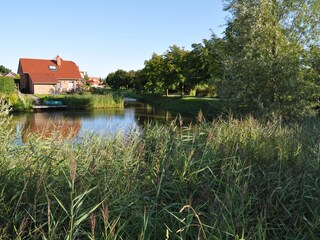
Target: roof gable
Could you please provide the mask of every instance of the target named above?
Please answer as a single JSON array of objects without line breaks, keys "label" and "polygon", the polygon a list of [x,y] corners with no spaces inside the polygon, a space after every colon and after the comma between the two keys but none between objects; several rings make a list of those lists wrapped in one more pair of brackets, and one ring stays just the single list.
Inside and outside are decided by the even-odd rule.
[{"label": "roof gable", "polygon": [[81,78],[78,66],[74,62],[70,61],[65,61],[60,58],[59,61],[60,67],[56,60],[36,59],[20,58],[19,63],[19,74],[28,73],[33,83],[51,83],[56,84],[58,81],[58,79],[79,79]]}]

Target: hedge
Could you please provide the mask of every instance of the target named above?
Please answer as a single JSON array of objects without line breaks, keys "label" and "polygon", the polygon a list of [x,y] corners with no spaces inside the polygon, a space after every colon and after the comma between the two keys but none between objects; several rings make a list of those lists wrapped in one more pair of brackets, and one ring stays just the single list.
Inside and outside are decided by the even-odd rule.
[{"label": "hedge", "polygon": [[9,77],[0,77],[0,92],[5,93],[11,93],[15,91],[15,83],[13,78]]}]

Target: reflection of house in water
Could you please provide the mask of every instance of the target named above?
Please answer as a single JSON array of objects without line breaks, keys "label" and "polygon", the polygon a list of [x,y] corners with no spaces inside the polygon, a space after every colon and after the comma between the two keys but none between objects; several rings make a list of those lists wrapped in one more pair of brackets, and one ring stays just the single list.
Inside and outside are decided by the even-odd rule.
[{"label": "reflection of house in water", "polygon": [[22,130],[22,138],[24,142],[27,140],[29,135],[33,134],[39,137],[48,138],[53,138],[57,140],[62,140],[68,138],[72,138],[77,136],[81,127],[80,118],[69,118],[65,116],[63,112],[48,113],[44,112],[39,112],[27,115],[23,122],[21,130]]}]

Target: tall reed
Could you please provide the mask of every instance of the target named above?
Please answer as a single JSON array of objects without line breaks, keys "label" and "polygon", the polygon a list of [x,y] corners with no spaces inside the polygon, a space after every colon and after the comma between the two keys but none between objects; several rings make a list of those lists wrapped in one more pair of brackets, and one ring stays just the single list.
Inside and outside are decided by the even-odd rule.
[{"label": "tall reed", "polygon": [[46,96],[45,95],[44,100],[53,99],[62,101],[64,105],[66,105],[70,108],[94,109],[103,108],[122,107],[124,106],[124,102],[123,98],[112,94],[100,95],[84,95],[74,94],[72,95],[54,95]]},{"label": "tall reed", "polygon": [[146,126],[141,133],[133,130],[129,135],[120,133],[112,137],[102,137],[89,134],[79,141],[58,142],[51,139],[44,140],[36,137],[30,137],[28,142],[19,146],[14,144],[13,139],[4,134],[10,131],[10,126],[0,125],[2,144],[0,148],[0,238],[5,239],[184,239],[319,239],[320,187],[319,171],[320,163],[319,121],[310,120],[297,124],[285,124],[277,120],[262,123],[251,117],[242,120],[230,118],[218,119],[213,122],[202,122],[195,125],[183,126],[179,121],[164,125],[152,123]]}]

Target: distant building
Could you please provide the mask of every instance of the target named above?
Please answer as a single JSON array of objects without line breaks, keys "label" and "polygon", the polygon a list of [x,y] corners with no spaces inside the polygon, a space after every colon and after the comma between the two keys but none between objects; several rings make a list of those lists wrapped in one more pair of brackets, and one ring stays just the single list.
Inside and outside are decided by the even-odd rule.
[{"label": "distant building", "polygon": [[17,74],[13,72],[10,72],[8,73],[4,76],[13,78],[17,77]]},{"label": "distant building", "polygon": [[37,94],[49,94],[60,93],[69,91],[74,90],[80,87],[83,83],[83,79],[80,74],[78,66],[72,61],[68,61],[64,60],[59,56],[52,60],[20,58],[19,63],[18,70],[18,74],[20,74],[20,91],[28,93]]},{"label": "distant building", "polygon": [[102,83],[100,80],[100,78],[96,77],[89,77],[88,83],[89,81],[90,86],[95,87],[99,87]]}]

